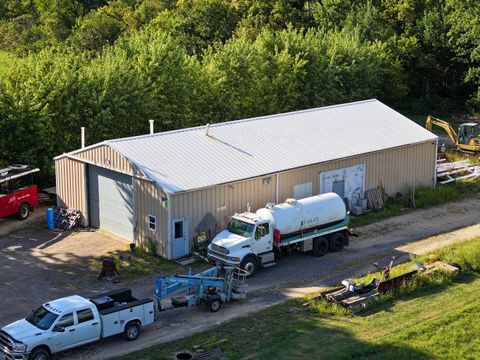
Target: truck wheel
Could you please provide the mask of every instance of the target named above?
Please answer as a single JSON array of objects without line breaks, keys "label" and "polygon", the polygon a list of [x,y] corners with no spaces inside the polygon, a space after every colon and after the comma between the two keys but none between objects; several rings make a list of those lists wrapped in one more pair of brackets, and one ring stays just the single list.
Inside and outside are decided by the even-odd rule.
[{"label": "truck wheel", "polygon": [[136,340],[139,336],[140,332],[140,326],[137,322],[133,321],[130,321],[125,327],[124,332],[124,336],[127,341],[132,341]]},{"label": "truck wheel", "polygon": [[207,299],[207,303],[208,307],[211,312],[216,312],[221,309],[222,302],[219,296],[215,295],[213,296],[209,296]]},{"label": "truck wheel", "polygon": [[17,214],[18,219],[20,220],[24,220],[27,218],[28,218],[30,212],[30,208],[28,204],[29,203],[22,203],[19,208]]},{"label": "truck wheel", "polygon": [[327,239],[323,237],[318,237],[314,239],[313,240],[313,252],[314,256],[319,257],[323,256],[327,253],[329,248],[329,244]]},{"label": "truck wheel", "polygon": [[50,354],[46,349],[42,348],[35,348],[31,353],[29,357],[29,360],[50,360]]},{"label": "truck wheel", "polygon": [[245,257],[242,261],[240,265],[240,268],[248,273],[247,278],[249,278],[253,276],[257,270],[257,262],[255,257],[251,255]]},{"label": "truck wheel", "polygon": [[345,237],[343,233],[341,232],[337,232],[332,235],[330,239],[329,246],[329,250],[333,252],[337,252],[341,251],[344,247],[345,243]]}]

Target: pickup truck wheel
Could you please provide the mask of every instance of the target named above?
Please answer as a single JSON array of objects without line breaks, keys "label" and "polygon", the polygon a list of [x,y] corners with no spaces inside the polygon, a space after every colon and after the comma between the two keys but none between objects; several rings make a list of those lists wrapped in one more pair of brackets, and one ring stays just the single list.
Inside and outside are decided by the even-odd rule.
[{"label": "pickup truck wheel", "polygon": [[342,232],[339,232],[335,233],[331,236],[329,246],[329,250],[333,252],[337,252],[341,251],[344,247],[345,243],[345,236]]},{"label": "pickup truck wheel", "polygon": [[208,307],[211,312],[216,312],[221,308],[222,302],[219,296],[215,295],[213,296],[209,296],[207,299],[207,303]]},{"label": "pickup truck wheel", "polygon": [[248,273],[247,278],[249,278],[253,276],[257,270],[257,262],[255,257],[251,255],[247,255],[242,261],[240,265],[241,269]]},{"label": "pickup truck wheel", "polygon": [[31,353],[29,357],[29,360],[50,360],[50,354],[46,349],[42,348],[35,348]]},{"label": "pickup truck wheel", "polygon": [[17,214],[18,219],[20,220],[24,220],[27,218],[28,218],[30,212],[30,208],[28,204],[29,203],[22,203],[19,208]]},{"label": "pickup truck wheel", "polygon": [[126,324],[124,331],[124,336],[127,341],[132,341],[136,340],[139,336],[140,332],[140,327],[138,323],[133,321],[130,322]]},{"label": "pickup truck wheel", "polygon": [[320,257],[324,255],[328,252],[329,246],[328,240],[324,237],[318,237],[313,239],[313,255],[317,257]]}]

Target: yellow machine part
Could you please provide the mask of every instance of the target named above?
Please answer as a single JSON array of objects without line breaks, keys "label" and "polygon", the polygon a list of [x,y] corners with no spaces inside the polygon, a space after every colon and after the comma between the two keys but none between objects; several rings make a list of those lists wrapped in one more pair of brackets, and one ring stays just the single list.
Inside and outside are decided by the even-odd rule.
[{"label": "yellow machine part", "polygon": [[426,121],[426,129],[432,132],[433,124],[444,129],[447,134],[459,150],[470,152],[480,152],[480,138],[472,138],[469,142],[469,144],[463,144],[458,142],[458,138],[457,134],[451,124],[446,121],[433,117],[429,115]]}]

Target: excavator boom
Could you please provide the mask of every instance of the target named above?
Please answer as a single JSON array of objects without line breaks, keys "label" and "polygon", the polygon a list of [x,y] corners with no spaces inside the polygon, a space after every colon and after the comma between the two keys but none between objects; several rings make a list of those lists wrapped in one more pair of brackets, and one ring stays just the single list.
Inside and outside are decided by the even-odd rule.
[{"label": "excavator boom", "polygon": [[451,125],[447,122],[443,120],[433,117],[430,114],[427,118],[426,123],[426,128],[430,131],[432,131],[433,125],[435,125],[444,129],[447,134],[453,142],[455,144],[457,144],[457,134]]}]

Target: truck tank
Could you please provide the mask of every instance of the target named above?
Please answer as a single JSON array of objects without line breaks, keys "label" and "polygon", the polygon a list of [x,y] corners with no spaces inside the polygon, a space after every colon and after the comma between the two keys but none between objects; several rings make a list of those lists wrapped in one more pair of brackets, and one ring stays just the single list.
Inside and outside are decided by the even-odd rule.
[{"label": "truck tank", "polygon": [[282,236],[329,224],[333,225],[344,220],[347,214],[345,204],[341,197],[335,193],[327,193],[298,200],[292,199],[287,199],[283,204],[274,205],[270,203],[264,208],[259,209],[256,213],[264,219],[268,219],[271,222],[274,229],[279,231]]}]

